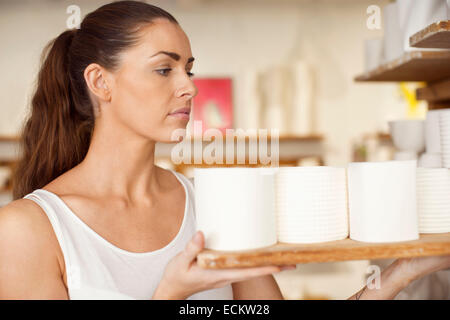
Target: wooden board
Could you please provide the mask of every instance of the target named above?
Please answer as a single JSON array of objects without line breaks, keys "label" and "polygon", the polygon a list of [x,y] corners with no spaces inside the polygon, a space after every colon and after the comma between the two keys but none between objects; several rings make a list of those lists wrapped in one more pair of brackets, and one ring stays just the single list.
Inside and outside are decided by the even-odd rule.
[{"label": "wooden board", "polygon": [[351,240],[349,238],[342,240],[330,242],[313,244],[293,244],[279,243],[273,246],[261,249],[235,252],[204,250],[197,257],[198,264],[204,268],[217,269],[224,268],[251,267],[269,265],[281,265],[306,263],[329,262],[352,260],[359,260],[429,256],[450,254],[450,233],[444,233],[442,234],[421,234],[419,240],[393,243],[368,243]]},{"label": "wooden board", "polygon": [[440,21],[430,25],[424,29],[416,33],[410,37],[410,46],[414,47],[423,48],[439,48],[450,49],[450,21]]},{"label": "wooden board", "polygon": [[356,81],[425,81],[429,82],[434,81],[438,81],[443,79],[450,78],[450,52],[444,51],[426,52],[428,51],[414,51],[405,53],[402,57],[390,62],[383,64],[377,68],[360,75],[355,78]]}]

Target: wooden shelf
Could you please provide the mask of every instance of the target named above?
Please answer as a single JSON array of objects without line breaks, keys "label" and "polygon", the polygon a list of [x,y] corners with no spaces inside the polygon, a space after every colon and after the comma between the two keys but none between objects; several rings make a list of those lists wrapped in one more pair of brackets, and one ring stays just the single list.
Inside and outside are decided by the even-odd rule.
[{"label": "wooden shelf", "polygon": [[393,243],[368,243],[355,241],[348,238],[343,240],[323,243],[311,244],[293,244],[279,243],[273,246],[261,249],[235,252],[231,252],[207,250],[202,251],[197,257],[198,264],[202,267],[211,269],[245,267],[251,267],[269,265],[278,265],[342,261],[415,257],[425,256],[446,255],[450,255],[450,233],[445,233],[441,234],[421,234],[419,240]]},{"label": "wooden shelf", "polygon": [[443,79],[450,78],[450,52],[445,51],[410,51],[412,52],[407,52],[401,57],[391,62],[383,64],[377,68],[356,77],[354,81],[428,81],[438,81]]},{"label": "wooden shelf", "polygon": [[419,100],[425,100],[431,102],[446,101],[450,101],[450,79],[445,79],[445,80],[432,83],[428,83],[426,87],[416,89],[416,98]]},{"label": "wooden shelf", "polygon": [[410,37],[410,44],[412,47],[425,48],[435,48],[450,49],[450,21],[440,21],[430,25],[424,29],[416,33]]},{"label": "wooden shelf", "polygon": [[8,136],[0,135],[0,142],[18,142],[20,141],[20,137],[18,136]]}]

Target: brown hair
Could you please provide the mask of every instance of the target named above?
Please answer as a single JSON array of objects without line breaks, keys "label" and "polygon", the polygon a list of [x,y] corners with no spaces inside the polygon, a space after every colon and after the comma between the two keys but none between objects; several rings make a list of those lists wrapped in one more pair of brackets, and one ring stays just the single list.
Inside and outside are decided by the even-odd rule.
[{"label": "brown hair", "polygon": [[71,169],[83,160],[88,150],[95,121],[93,108],[83,74],[86,67],[92,63],[97,63],[110,71],[118,66],[120,52],[138,43],[140,26],[150,24],[157,18],[164,18],[174,23],[179,24],[172,15],[158,7],[138,1],[119,1],[105,5],[90,13],[83,20],[79,29],[66,30],[48,44],[42,53],[42,63],[37,80],[37,86],[31,102],[31,113],[24,126],[21,138],[21,158],[18,163],[13,176],[13,198],[17,199],[47,184],[63,173]]}]

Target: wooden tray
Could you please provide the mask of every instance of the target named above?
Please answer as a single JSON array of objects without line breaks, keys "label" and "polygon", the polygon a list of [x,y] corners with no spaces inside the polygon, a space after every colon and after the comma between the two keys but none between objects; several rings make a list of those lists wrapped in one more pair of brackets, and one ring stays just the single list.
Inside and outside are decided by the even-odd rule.
[{"label": "wooden tray", "polygon": [[214,269],[244,267],[252,267],[268,265],[278,265],[340,261],[353,260],[360,260],[415,257],[445,255],[450,255],[450,233],[442,233],[440,234],[421,234],[419,240],[393,243],[368,243],[351,240],[349,238],[342,240],[330,242],[313,244],[293,244],[279,243],[273,246],[261,249],[233,252],[206,250],[202,251],[197,257],[198,265],[204,268]]}]

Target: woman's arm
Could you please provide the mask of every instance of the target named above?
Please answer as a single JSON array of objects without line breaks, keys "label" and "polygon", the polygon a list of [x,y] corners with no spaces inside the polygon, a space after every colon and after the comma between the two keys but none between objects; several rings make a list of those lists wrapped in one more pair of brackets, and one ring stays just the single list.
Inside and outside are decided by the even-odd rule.
[{"label": "woman's arm", "polygon": [[377,300],[383,300],[392,299],[402,290],[407,287],[412,280],[403,270],[403,260],[396,260],[383,271],[380,276],[380,288],[378,289],[376,288],[370,289],[366,286],[358,292],[349,298],[349,300],[358,300],[362,299]]},{"label": "woman's arm", "polygon": [[26,199],[19,199],[0,209],[0,299],[68,299],[67,291],[62,278],[60,264],[56,253],[58,243],[48,218],[37,205]]},{"label": "woman's arm", "polygon": [[392,299],[396,297],[400,291],[407,287],[411,282],[434,272],[445,269],[450,268],[450,256],[434,256],[430,257],[408,258],[396,260],[381,273],[380,289],[370,289],[366,286],[353,296],[348,299],[350,300],[369,299],[373,300],[378,299]]},{"label": "woman's arm", "polygon": [[[380,276],[380,285],[378,289],[376,287],[372,289],[366,286],[358,292],[349,298],[349,300],[358,300],[362,299],[379,300],[384,300],[393,299],[412,282],[422,277],[437,271],[450,268],[450,256],[433,256],[431,257],[405,258],[396,260],[383,271]],[[238,300],[249,299],[247,300],[268,299],[283,299],[281,292],[273,276],[269,275],[245,281],[237,282],[232,284],[233,289],[234,299]]]},{"label": "woman's arm", "polygon": [[279,288],[273,276],[271,274],[266,276],[260,277],[244,281],[236,282],[232,284],[233,291],[233,295],[235,300],[282,300],[283,297]]},{"label": "woman's arm", "polygon": [[[406,260],[399,259],[386,268],[381,274],[380,289],[370,289],[366,286],[358,292],[348,299],[350,300],[369,299],[373,300],[384,299],[393,299],[402,290],[410,284],[414,279],[413,273],[408,268]],[[261,299],[274,300],[283,299],[281,292],[273,276],[270,275],[250,280],[234,283],[232,284],[234,297],[235,300],[256,300]]]}]

